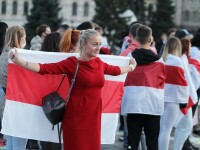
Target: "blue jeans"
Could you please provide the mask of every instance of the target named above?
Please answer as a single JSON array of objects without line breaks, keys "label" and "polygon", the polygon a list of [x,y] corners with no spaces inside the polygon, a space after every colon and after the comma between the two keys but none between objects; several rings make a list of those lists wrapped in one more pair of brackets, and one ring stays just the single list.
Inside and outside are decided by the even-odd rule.
[{"label": "blue jeans", "polygon": [[3,96],[4,94],[4,92],[1,86],[0,87],[0,95]]},{"label": "blue jeans", "polygon": [[[1,129],[1,121],[3,116],[3,112],[5,104],[5,97],[4,96],[5,94],[2,87],[0,85],[0,131]],[[1,135],[1,134],[0,133],[0,135]]]},{"label": "blue jeans", "polygon": [[26,149],[27,139],[16,137],[6,135],[5,137],[7,141],[6,142],[6,150],[25,150]]}]

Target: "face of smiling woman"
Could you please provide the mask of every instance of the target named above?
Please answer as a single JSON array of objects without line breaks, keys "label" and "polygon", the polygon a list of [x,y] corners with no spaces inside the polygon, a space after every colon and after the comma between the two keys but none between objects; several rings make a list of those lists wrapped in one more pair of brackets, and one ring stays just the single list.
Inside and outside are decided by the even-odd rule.
[{"label": "face of smiling woman", "polygon": [[88,60],[88,59],[92,59],[92,58],[97,56],[99,54],[101,43],[101,36],[98,34],[93,34],[95,35],[91,35],[88,39],[88,40],[83,46],[84,48],[82,52],[82,56],[84,56],[84,58]]}]

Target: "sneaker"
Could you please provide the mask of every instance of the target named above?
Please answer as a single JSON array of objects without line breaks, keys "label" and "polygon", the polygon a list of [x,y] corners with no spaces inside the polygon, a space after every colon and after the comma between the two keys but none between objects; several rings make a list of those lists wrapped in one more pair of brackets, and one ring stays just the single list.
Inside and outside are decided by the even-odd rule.
[{"label": "sneaker", "polygon": [[38,141],[36,140],[30,140],[29,138],[27,145],[27,149],[30,150],[39,150],[39,148]]},{"label": "sneaker", "polygon": [[200,137],[198,136],[199,137],[194,136],[194,134],[192,134],[191,136],[190,134],[189,140],[191,144],[196,146],[200,147]]}]

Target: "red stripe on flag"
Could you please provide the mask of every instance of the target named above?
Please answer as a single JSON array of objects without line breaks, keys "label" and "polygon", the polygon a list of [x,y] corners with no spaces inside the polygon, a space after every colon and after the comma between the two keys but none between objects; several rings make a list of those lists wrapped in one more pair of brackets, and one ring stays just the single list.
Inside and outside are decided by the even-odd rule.
[{"label": "red stripe on flag", "polygon": [[102,89],[102,107],[103,113],[118,113],[120,112],[121,102],[124,90],[124,84],[123,82],[109,81],[106,80],[105,83],[104,87]]},{"label": "red stripe on flag", "polygon": [[[58,86],[61,81],[63,76],[61,75],[41,75],[27,70],[14,64],[9,64],[8,79],[6,98],[7,99],[14,101],[26,103],[34,105],[41,106],[42,102],[42,97],[50,93],[51,92],[56,91]],[[105,113],[119,113],[120,109],[121,100],[123,93],[124,82],[108,81],[106,80],[104,86],[102,90],[102,111]],[[64,98],[65,98],[68,92],[69,86],[68,80],[66,77],[60,88],[58,92]]]},{"label": "red stripe on flag", "polygon": [[188,85],[184,75],[184,70],[181,68],[176,66],[172,66],[166,65],[166,78],[167,76],[166,81],[166,83],[171,84],[186,86]]},{"label": "red stripe on flag", "polygon": [[195,67],[198,71],[200,74],[200,64],[198,60],[191,58],[189,58],[189,64],[191,64],[195,66]]},{"label": "red stripe on flag", "polygon": [[133,72],[129,72],[126,79],[125,84],[125,86],[142,86],[151,87],[159,89],[163,89],[164,87],[164,81],[166,77],[165,72],[165,68],[163,63],[157,62],[152,63],[147,65],[145,65],[140,66],[139,64]]},{"label": "red stripe on flag", "polygon": [[186,107],[184,108],[182,108],[180,109],[183,114],[186,115],[190,107],[192,107],[194,104],[192,99],[191,98],[190,96],[189,99],[189,100]]},{"label": "red stripe on flag", "polygon": [[[23,68],[13,64],[9,64],[8,79],[7,88],[6,99],[12,100],[35,105],[41,106],[42,102],[42,97],[50,93],[51,92],[56,91],[61,81],[63,76],[61,75],[41,75],[27,70]],[[68,91],[69,85],[68,80],[66,77],[60,88],[58,92],[63,98],[66,97]]]}]

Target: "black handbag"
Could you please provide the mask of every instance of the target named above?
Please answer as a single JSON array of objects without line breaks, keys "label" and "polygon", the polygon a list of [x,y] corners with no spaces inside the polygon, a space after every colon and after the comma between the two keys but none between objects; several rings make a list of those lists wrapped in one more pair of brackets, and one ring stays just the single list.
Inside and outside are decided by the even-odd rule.
[{"label": "black handbag", "polygon": [[69,88],[68,94],[65,100],[58,94],[58,91],[66,75],[66,73],[63,77],[59,85],[57,90],[56,91],[51,93],[47,95],[42,98],[42,107],[45,114],[48,120],[52,123],[54,129],[54,126],[62,121],[64,115],[66,102],[69,100],[70,94],[75,81],[76,76],[78,71],[79,65],[79,64],[77,61],[76,70],[73,79],[72,78],[70,89]]}]

